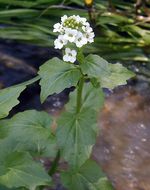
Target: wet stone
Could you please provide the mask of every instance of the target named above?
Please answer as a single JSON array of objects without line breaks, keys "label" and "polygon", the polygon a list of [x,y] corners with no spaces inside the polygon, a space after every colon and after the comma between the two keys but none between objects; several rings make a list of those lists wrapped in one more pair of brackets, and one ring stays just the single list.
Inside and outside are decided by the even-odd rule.
[{"label": "wet stone", "polygon": [[139,90],[125,87],[125,88],[117,90],[111,95],[107,99],[102,113],[100,119],[100,124],[101,132],[98,138],[97,137],[97,142],[94,148],[93,155],[94,159],[101,165],[104,171],[112,182],[116,190],[150,190],[150,142],[149,138],[150,134],[150,96],[149,98],[150,90],[145,88],[144,94],[139,92]]}]

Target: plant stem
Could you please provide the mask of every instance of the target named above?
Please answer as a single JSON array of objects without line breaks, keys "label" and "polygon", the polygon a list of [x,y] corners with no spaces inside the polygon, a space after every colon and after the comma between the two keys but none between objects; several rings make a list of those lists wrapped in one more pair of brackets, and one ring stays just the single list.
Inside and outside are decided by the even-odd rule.
[{"label": "plant stem", "polygon": [[81,79],[79,81],[77,89],[77,96],[76,109],[76,113],[79,113],[80,109],[82,105],[82,92],[84,84],[85,78],[84,79],[84,74],[82,72],[81,67],[80,67],[84,60],[84,55],[81,47],[78,51],[77,58],[79,65],[80,70],[82,75]]},{"label": "plant stem", "polygon": [[51,168],[48,173],[51,177],[56,171],[59,163],[60,157],[60,150],[58,150],[57,154],[52,164]]},{"label": "plant stem", "polygon": [[84,82],[84,77],[82,77],[79,82],[78,88],[77,91],[77,105],[76,109],[77,113],[79,112],[82,104],[82,93]]}]

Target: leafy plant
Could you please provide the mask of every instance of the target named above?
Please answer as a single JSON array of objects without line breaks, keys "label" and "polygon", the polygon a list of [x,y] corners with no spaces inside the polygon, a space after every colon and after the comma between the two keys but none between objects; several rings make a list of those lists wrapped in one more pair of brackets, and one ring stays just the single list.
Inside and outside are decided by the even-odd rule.
[{"label": "leafy plant", "polygon": [[[78,14],[87,18],[88,18],[91,13],[91,18],[95,18],[90,22],[94,25],[95,30],[97,34],[96,36],[95,43],[89,47],[87,47],[83,50],[87,53],[91,53],[95,52],[110,61],[120,61],[128,65],[129,64],[133,63],[137,66],[136,62],[145,63],[149,65],[150,61],[149,57],[150,45],[150,35],[149,28],[150,30],[149,19],[149,2],[144,6],[139,7],[140,15],[136,14],[136,8],[134,5],[134,1],[130,0],[126,1],[114,0],[93,0],[93,8],[91,7],[86,8],[84,1],[76,0],[50,0],[52,1],[44,0],[22,0],[24,1],[16,0],[0,0],[0,37],[6,39],[12,39],[17,40],[28,43],[37,44],[43,46],[53,46],[53,42],[55,35],[52,31],[52,26],[59,18],[67,12],[68,15]],[[143,70],[140,65],[140,71],[144,74]],[[87,1],[87,5],[90,1]]]},{"label": "leafy plant", "polygon": [[[113,188],[101,169],[91,157],[92,148],[95,143],[99,130],[97,124],[97,117],[104,101],[104,94],[102,88],[113,88],[119,85],[124,85],[128,79],[134,76],[132,72],[128,70],[120,64],[111,64],[99,56],[91,54],[85,57],[83,51],[86,44],[88,45],[94,41],[94,34],[92,29],[86,19],[78,16],[73,16],[67,17],[66,15],[61,18],[61,23],[54,24],[54,31],[59,33],[58,37],[55,41],[55,48],[61,49],[65,47],[64,55],[62,60],[58,58],[53,58],[42,65],[39,70],[38,76],[21,84],[4,89],[0,91],[0,106],[1,104],[0,119],[5,118],[13,107],[19,103],[18,98],[21,92],[29,85],[40,80],[41,92],[41,103],[43,103],[49,95],[61,92],[63,89],[75,86],[75,91],[70,93],[70,99],[65,107],[65,111],[57,118],[57,127],[55,131],[53,127],[53,118],[43,111],[30,110],[18,113],[9,119],[4,119],[0,121],[0,182],[2,190],[6,190],[10,189],[15,190],[40,190],[47,186],[53,186],[53,176],[59,171],[62,184],[67,188],[73,190],[79,189],[82,190],[112,190]],[[46,172],[39,160],[46,157],[52,160],[50,169]],[[59,168],[59,163],[60,159],[67,162],[68,169]]]}]

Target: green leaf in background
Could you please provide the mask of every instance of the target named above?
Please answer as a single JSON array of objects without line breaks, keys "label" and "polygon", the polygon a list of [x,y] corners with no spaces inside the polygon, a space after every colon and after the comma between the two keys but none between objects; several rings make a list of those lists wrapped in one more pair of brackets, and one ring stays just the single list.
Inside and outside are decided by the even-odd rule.
[{"label": "green leaf in background", "polygon": [[[95,87],[90,83],[85,83],[83,89],[82,97],[82,101],[81,110],[85,108],[86,108],[90,107],[88,108],[95,110],[95,111],[99,111],[102,107],[104,102],[104,96],[103,92],[101,88],[97,88]],[[73,110],[75,108],[76,104],[77,94],[77,90],[73,91],[75,92],[70,93],[70,96],[69,101],[66,105],[66,109],[69,110]]]},{"label": "green leaf in background", "polygon": [[76,86],[81,74],[78,68],[72,64],[67,63],[57,58],[53,58],[40,67],[39,74],[41,77],[40,86],[41,84],[41,102],[43,103],[46,98],[50,95],[55,93],[59,93],[60,92],[66,88],[68,88],[72,86]]},{"label": "green leaf in background", "polygon": [[28,17],[32,15],[33,16],[38,16],[39,15],[39,11],[38,10],[26,9],[15,9],[11,10],[8,10],[0,11],[0,18],[7,17],[5,18],[13,16],[18,17]]},{"label": "green leaf in background", "polygon": [[[95,8],[93,14],[95,15],[95,19],[96,23],[92,23],[97,32],[96,31],[95,43],[89,46],[86,46],[84,50],[87,53],[97,53],[101,55],[111,62],[112,60],[126,63],[128,65],[132,63],[136,66],[137,61],[144,62],[150,62],[149,55],[150,50],[149,46],[150,42],[150,33],[149,31],[150,25],[148,21],[148,14],[146,17],[147,12],[144,7],[139,15],[137,15],[135,10],[134,1],[122,1],[116,0],[111,2],[112,5],[106,1],[94,0]],[[79,15],[88,18],[88,12],[85,6],[84,1],[76,0],[69,0],[65,1],[61,0],[15,0],[0,0],[0,37],[4,39],[12,39],[27,43],[36,44],[42,46],[53,47],[53,40],[55,35],[57,35],[53,33],[53,25],[59,21],[61,16],[66,14],[68,15]],[[145,5],[147,10],[149,6],[148,0]],[[140,19],[140,14],[144,16]]]},{"label": "green leaf in background", "polygon": [[115,13],[109,12],[105,12],[100,16],[102,17],[98,17],[97,25],[98,24],[109,24],[107,23],[114,25],[118,25],[118,24],[122,25],[129,24],[133,24],[134,22],[134,20],[130,18],[129,18],[126,16]]},{"label": "green leaf in background", "polygon": [[111,89],[118,86],[119,85],[123,85],[127,84],[127,80],[134,76],[134,73],[130,71],[126,68],[124,67],[120,64],[119,63],[115,64],[108,63],[108,62],[99,56],[98,55],[94,55],[90,54],[92,55],[87,56],[81,66],[82,71],[84,74],[88,74],[89,77],[94,77],[98,79],[101,85],[101,87],[103,87]]},{"label": "green leaf in background", "polygon": [[57,140],[58,144],[62,151],[62,156],[63,156],[65,160],[69,162],[71,166],[76,167],[77,167],[83,164],[89,157],[91,153],[92,147],[95,144],[97,132],[97,126],[96,124],[97,120],[97,116],[96,112],[92,109],[88,108],[84,108],[78,113],[77,114],[75,110],[71,112],[66,112],[62,114],[58,120],[58,127],[56,133]]},{"label": "green leaf in background", "polygon": [[29,110],[29,111],[22,112],[17,114],[13,117],[11,119],[5,120],[0,122],[1,127],[0,128],[0,134],[1,132],[0,139],[1,139],[0,144],[3,142],[5,146],[5,143],[2,141],[12,141],[16,147],[16,150],[22,151],[23,150],[27,151],[26,150],[31,152],[31,154],[39,156],[50,156],[55,157],[57,149],[56,148],[55,136],[52,133],[51,129],[53,120],[52,119],[50,115],[49,115],[45,112],[41,112],[33,110]]},{"label": "green leaf in background", "polygon": [[[101,190],[97,187],[97,183],[101,177],[105,176],[104,175],[100,168],[94,161],[90,160],[89,160],[85,162],[78,170],[74,171],[63,172],[61,175],[61,178],[64,186],[71,190]],[[100,189],[103,190],[107,190],[105,189]]]},{"label": "green leaf in background", "polygon": [[5,146],[4,148],[0,150],[0,184],[1,184],[9,188],[13,188],[24,187],[28,188],[32,190],[35,190],[37,186],[44,185],[48,185],[51,181],[50,177],[48,175],[40,164],[35,162],[29,154],[24,152],[19,152],[15,151],[13,152],[5,151],[2,150],[6,148]]},{"label": "green leaf in background", "polygon": [[25,188],[11,188],[11,189],[4,186],[1,186],[0,184],[0,190],[28,190]]},{"label": "green leaf in background", "polygon": [[4,118],[4,117],[8,116],[10,110],[19,103],[18,98],[20,94],[26,87],[24,86],[19,86],[15,87],[12,87],[1,90],[0,91],[0,118]]}]

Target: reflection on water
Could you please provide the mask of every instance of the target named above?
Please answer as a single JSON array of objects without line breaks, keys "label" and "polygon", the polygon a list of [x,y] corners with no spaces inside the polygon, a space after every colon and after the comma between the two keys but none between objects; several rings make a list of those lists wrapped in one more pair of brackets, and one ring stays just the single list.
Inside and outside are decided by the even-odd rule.
[{"label": "reflection on water", "polygon": [[107,98],[103,112],[100,119],[100,123],[101,133],[97,140],[97,144],[94,148],[93,156],[96,161],[102,166],[104,170],[115,186],[116,190],[150,190],[150,142],[149,138],[150,134],[150,98],[149,96],[150,90],[146,89],[140,93],[139,91],[127,88],[123,88],[125,89],[118,90],[113,94]]}]

